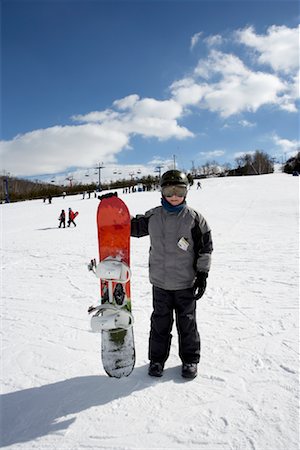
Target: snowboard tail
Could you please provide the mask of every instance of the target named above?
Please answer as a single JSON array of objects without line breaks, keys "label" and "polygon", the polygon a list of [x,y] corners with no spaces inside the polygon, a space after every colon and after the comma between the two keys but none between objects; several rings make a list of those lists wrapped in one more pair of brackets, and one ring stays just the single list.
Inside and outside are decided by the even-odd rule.
[{"label": "snowboard tail", "polygon": [[119,378],[130,375],[134,367],[135,361],[133,327],[127,330],[122,329],[109,331],[102,331],[102,341],[101,345],[103,366],[106,372],[109,376]]}]

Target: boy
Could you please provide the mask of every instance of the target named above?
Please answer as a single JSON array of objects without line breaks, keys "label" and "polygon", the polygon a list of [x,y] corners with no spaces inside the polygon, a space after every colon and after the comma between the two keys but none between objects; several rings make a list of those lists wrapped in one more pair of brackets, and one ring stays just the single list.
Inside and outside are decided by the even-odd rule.
[{"label": "boy", "polygon": [[153,290],[153,311],[151,317],[151,325],[149,343],[149,355],[150,363],[148,372],[150,376],[160,377],[163,373],[164,365],[169,355],[172,336],[171,332],[173,324],[173,311],[175,311],[179,342],[179,353],[182,363],[182,376],[186,378],[195,378],[197,374],[197,365],[200,359],[200,337],[197,329],[196,316],[196,300],[200,299],[206,290],[206,282],[211,262],[212,242],[210,229],[204,218],[197,212],[185,203],[189,183],[185,174],[177,170],[170,170],[162,175],[160,182],[162,195],[161,206],[152,209],[143,214],[131,219],[131,236],[136,237],[150,235],[149,275]]},{"label": "boy", "polygon": [[61,228],[62,224],[64,229],[65,227],[65,218],[66,220],[65,212],[66,211],[62,210],[58,219],[59,221],[59,228]]}]

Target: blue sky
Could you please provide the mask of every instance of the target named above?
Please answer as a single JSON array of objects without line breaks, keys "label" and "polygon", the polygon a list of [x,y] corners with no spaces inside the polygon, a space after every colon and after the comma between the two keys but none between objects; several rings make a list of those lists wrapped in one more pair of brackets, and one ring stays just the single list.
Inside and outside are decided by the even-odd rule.
[{"label": "blue sky", "polygon": [[75,174],[104,162],[106,178],[117,169],[125,176],[138,170],[151,174],[157,165],[169,168],[174,154],[179,168],[190,170],[192,163],[197,167],[208,161],[233,164],[240,153],[262,150],[282,161],[299,149],[299,3],[294,1],[262,0],[258,1],[196,0],[101,1],[77,0],[29,1],[1,0],[2,19],[2,120],[0,149],[3,169],[14,175],[39,177],[62,173]]}]

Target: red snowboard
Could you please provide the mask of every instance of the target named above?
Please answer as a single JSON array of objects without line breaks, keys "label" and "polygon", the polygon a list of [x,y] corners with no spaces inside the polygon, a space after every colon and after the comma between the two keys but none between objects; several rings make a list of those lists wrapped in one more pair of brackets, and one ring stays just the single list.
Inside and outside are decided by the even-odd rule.
[{"label": "red snowboard", "polygon": [[[97,215],[99,257],[100,263],[106,260],[119,263],[128,268],[126,279],[115,281],[107,281],[100,278],[100,284],[101,304],[131,314],[130,279],[130,214],[124,202],[116,196],[104,197],[98,206]],[[135,354],[133,330],[132,325],[125,329],[121,328],[117,328],[101,331],[102,341],[102,362],[105,370],[109,376],[120,378],[120,377],[127,376],[132,372],[135,362]],[[102,313],[105,318],[105,314],[111,314],[109,309]]]}]

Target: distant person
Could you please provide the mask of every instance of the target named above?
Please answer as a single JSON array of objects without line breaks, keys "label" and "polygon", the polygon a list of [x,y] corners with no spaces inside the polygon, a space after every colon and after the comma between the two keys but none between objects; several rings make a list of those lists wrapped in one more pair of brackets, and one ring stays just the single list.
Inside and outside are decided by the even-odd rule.
[{"label": "distant person", "polygon": [[211,262],[212,244],[211,231],[204,217],[186,204],[189,182],[185,174],[177,170],[170,170],[162,175],[160,182],[162,197],[161,202],[162,206],[155,207],[144,214],[131,219],[131,236],[135,237],[150,236],[149,270],[150,281],[153,286],[153,311],[151,317],[151,323],[149,343],[149,355],[150,363],[148,372],[150,376],[158,377],[162,376],[165,363],[169,355],[172,337],[171,333],[174,319],[173,315],[175,311],[179,342],[179,355],[182,362],[181,375],[186,378],[195,378],[197,374],[197,365],[200,360],[200,337],[197,329],[196,316],[196,301],[202,297],[205,291]]},{"label": "distant person", "polygon": [[52,196],[50,195],[49,194],[48,199],[49,204],[53,203],[52,202]]},{"label": "distant person", "polygon": [[199,181],[198,180],[197,186],[197,190],[203,188],[201,186],[201,182]]},{"label": "distant person", "polygon": [[74,211],[70,208],[69,207],[68,214],[68,227],[70,227],[71,223],[76,227],[76,224],[74,220],[78,214],[78,212],[72,212]]},{"label": "distant person", "polygon": [[60,229],[62,225],[64,229],[65,227],[65,223],[66,219],[65,210],[62,210],[61,212],[58,221],[59,219],[59,227]]},{"label": "distant person", "polygon": [[63,198],[64,200],[66,196],[66,194],[65,190],[62,194]]}]

